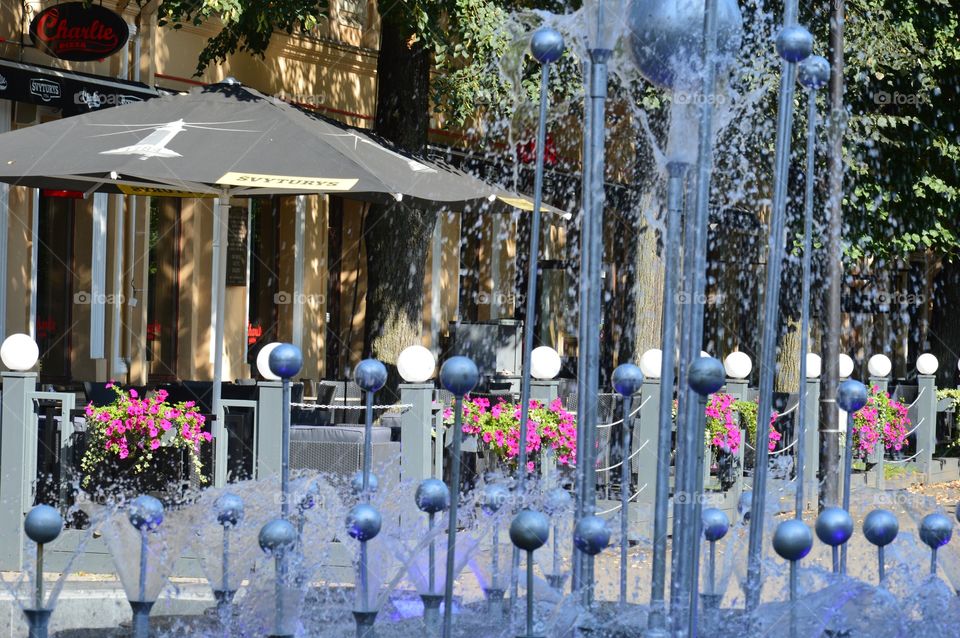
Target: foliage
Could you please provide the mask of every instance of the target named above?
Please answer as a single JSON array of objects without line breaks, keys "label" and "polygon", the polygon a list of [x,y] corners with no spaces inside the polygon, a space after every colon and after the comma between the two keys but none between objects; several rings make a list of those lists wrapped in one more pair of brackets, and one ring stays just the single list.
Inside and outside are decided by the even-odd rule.
[{"label": "foliage", "polygon": [[[463,402],[463,413],[462,430],[464,434],[478,436],[479,441],[496,456],[515,468],[520,449],[520,405],[506,402],[502,399],[492,407],[488,399],[466,397]],[[530,401],[528,415],[526,450],[528,455],[527,470],[533,472],[543,449],[551,450],[559,465],[576,465],[576,423],[574,415],[563,409],[561,401],[557,399],[546,406],[535,400]],[[449,408],[444,411],[445,423],[454,424],[453,410]]]},{"label": "foliage", "polygon": [[936,396],[938,400],[951,399],[955,403],[960,402],[960,388],[941,388],[936,391]]},{"label": "foliage", "polygon": [[328,3],[324,0],[272,0],[268,2],[249,2],[242,0],[162,0],[158,9],[158,24],[180,30],[186,23],[198,26],[212,19],[219,19],[224,26],[217,35],[209,39],[198,60],[197,71],[198,76],[210,64],[223,61],[230,54],[237,51],[245,51],[262,57],[267,48],[274,33],[279,30],[289,34],[295,31],[311,31],[328,12]]},{"label": "foliage", "polygon": [[956,162],[960,156],[960,142],[954,122],[958,97],[956,71],[960,58],[960,18],[948,0],[852,0],[847,3],[845,97],[851,107],[845,148],[851,182],[845,208],[851,223],[847,253],[852,257],[894,257],[926,249],[948,256],[960,254],[960,226],[954,214],[958,199]]},{"label": "foliage", "polygon": [[853,449],[861,456],[873,453],[875,446],[881,442],[885,449],[900,450],[905,445],[910,421],[907,415],[907,408],[899,402],[891,399],[889,393],[881,391],[877,386],[873,386],[865,406],[853,415]]},{"label": "foliage", "polygon": [[118,395],[112,404],[96,408],[91,402],[85,409],[88,445],[80,465],[85,474],[84,487],[89,484],[91,476],[102,463],[128,462],[134,474],[141,474],[153,469],[154,453],[161,448],[178,448],[186,451],[197,474],[203,482],[200,450],[202,443],[211,441],[211,434],[203,430],[206,418],[198,412],[193,401],[180,402],[172,405],[166,402],[167,394],[163,389],[145,399],[139,397],[136,390],[124,391],[113,383],[107,385]]}]

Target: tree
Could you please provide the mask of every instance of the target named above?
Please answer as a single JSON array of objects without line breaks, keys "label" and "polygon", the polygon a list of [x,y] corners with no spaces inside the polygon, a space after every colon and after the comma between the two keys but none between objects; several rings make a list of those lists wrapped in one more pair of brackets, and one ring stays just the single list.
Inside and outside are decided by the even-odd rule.
[{"label": "tree", "polygon": [[[509,47],[513,35],[506,25],[507,10],[539,7],[563,12],[564,2],[497,1],[493,0],[416,0],[405,2],[380,0],[381,40],[377,66],[378,90],[374,132],[403,149],[417,154],[425,151],[432,108],[441,109],[450,120],[461,125],[480,110],[501,113],[508,109],[513,87],[495,69],[496,61]],[[377,357],[389,365],[396,381],[394,364],[401,349],[420,340],[425,258],[437,218],[436,212],[415,210],[401,203],[388,206],[372,205],[364,224],[368,269],[364,355]],[[311,30],[329,9],[326,0],[286,0],[266,3],[231,0],[161,0],[158,11],[161,24],[176,28],[217,18],[224,24],[222,31],[209,41],[198,60],[197,73],[237,50],[263,56],[275,31]],[[522,74],[517,80],[524,92],[534,92],[537,86]],[[439,71],[431,84],[431,69]]]}]

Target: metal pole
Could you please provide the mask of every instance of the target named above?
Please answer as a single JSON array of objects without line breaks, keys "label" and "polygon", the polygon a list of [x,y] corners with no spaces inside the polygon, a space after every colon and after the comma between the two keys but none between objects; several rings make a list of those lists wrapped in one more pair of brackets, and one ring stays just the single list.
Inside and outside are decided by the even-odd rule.
[{"label": "metal pole", "polygon": [[[749,536],[746,594],[746,610],[753,611],[759,603],[761,580],[763,531],[768,463],[768,441],[772,405],[779,316],[778,309],[782,267],[785,249],[785,213],[793,115],[793,100],[796,76],[796,63],[784,60],[780,85],[775,155],[773,204],[771,212],[766,283],[764,290],[764,309],[761,348],[759,399],[756,430],[753,492]],[[784,24],[791,27],[796,23],[796,0],[788,0],[785,4]]]},{"label": "metal pole", "polygon": [[290,411],[291,395],[290,378],[282,378],[282,404],[281,427],[281,515],[284,520],[289,520],[290,497],[289,486],[290,428]]},{"label": "metal pole", "polygon": [[629,425],[629,416],[631,412],[631,396],[626,394],[623,398],[623,420],[622,427],[620,487],[621,504],[620,519],[620,564],[619,601],[622,607],[626,604],[627,590],[627,564],[629,543],[628,538],[629,519],[628,515],[630,484],[629,458],[631,446],[631,429]]},{"label": "metal pole", "polygon": [[[541,227],[541,216],[548,94],[549,90],[550,62],[544,62],[541,66],[541,79],[538,128],[535,152],[535,169],[534,202],[531,220],[526,298],[525,302],[524,339],[522,358],[521,389],[519,435],[519,450],[516,485],[518,493],[522,494],[525,490],[527,477],[527,457],[526,442],[527,438],[531,377],[531,354],[533,347],[536,313],[537,278]],[[517,597],[520,560],[520,549],[513,547],[513,567],[511,574],[511,609]]]},{"label": "metal pole", "polygon": [[824,506],[839,503],[839,435],[837,407],[835,402],[838,386],[838,359],[840,354],[842,263],[843,248],[841,242],[843,193],[843,140],[846,123],[846,113],[844,107],[844,35],[844,0],[834,0],[830,28],[830,60],[831,72],[830,95],[831,109],[829,167],[829,196],[827,202],[828,229],[824,254],[826,261],[825,291],[826,303],[826,321],[822,343],[823,367],[823,385],[821,399],[820,429],[824,437],[820,463],[823,489],[820,501]]},{"label": "metal pole", "polygon": [[35,608],[41,611],[44,607],[43,582],[43,544],[38,542],[37,547],[36,570],[35,593]]},{"label": "metal pole", "polygon": [[[677,514],[681,515],[679,534],[674,536],[675,552],[680,554],[676,567],[677,586],[671,589],[679,595],[676,601],[671,598],[671,608],[677,615],[675,627],[683,627],[681,615],[689,609],[696,610],[695,582],[699,553],[699,496],[703,473],[697,471],[704,449],[704,424],[703,397],[685,386],[687,369],[698,355],[702,347],[704,306],[699,302],[705,297],[707,240],[709,216],[709,194],[712,170],[713,100],[709,98],[714,94],[716,83],[717,20],[718,0],[706,0],[704,20],[702,99],[700,107],[694,226],[687,225],[687,232],[693,236],[685,242],[685,251],[692,246],[691,255],[684,255],[684,263],[693,266],[684,272],[689,286],[689,308],[684,309],[685,324],[681,344],[681,365],[678,388],[685,388],[685,392],[678,391],[683,409],[678,426],[684,424],[683,446],[679,449],[676,475],[686,499],[678,499],[675,508],[675,530]],[[688,614],[690,624],[695,623],[695,614]]]},{"label": "metal pole", "polygon": [[533,637],[534,603],[534,565],[533,552],[528,550],[526,559],[527,563],[526,584],[527,589],[526,602],[526,636]]},{"label": "metal pole", "polygon": [[[850,513],[850,497],[852,466],[852,455],[853,447],[852,442],[854,414],[847,414],[846,423],[846,429],[844,450],[842,508]],[[846,575],[847,571],[847,547],[848,543],[844,543],[841,547],[840,552],[840,571],[841,575]]]},{"label": "metal pole", "polygon": [[431,511],[428,515],[428,535],[430,539],[428,554],[429,558],[428,589],[428,594],[435,594],[436,562],[435,541],[433,535],[435,513]]},{"label": "metal pole", "polygon": [[[580,222],[580,266],[578,299],[580,300],[578,322],[578,367],[577,371],[578,421],[576,440],[577,451],[585,450],[585,429],[582,424],[580,411],[583,406],[582,399],[587,392],[586,373],[587,360],[586,353],[586,345],[590,338],[589,322],[590,318],[589,306],[586,302],[590,294],[588,277],[589,267],[587,256],[590,250],[591,238],[591,226],[588,222],[588,212],[591,208],[590,199],[593,194],[587,183],[592,172],[592,112],[588,105],[589,96],[584,106],[582,185],[581,189],[582,207]],[[588,468],[581,455],[575,465],[575,483],[574,500],[576,521],[584,516],[584,492],[587,481],[594,480],[593,468]],[[571,592],[579,592],[581,587],[582,571],[586,557],[574,545],[572,559]],[[583,69],[585,87],[591,86],[592,64],[585,63]]]},{"label": "metal pole", "polygon": [[222,486],[226,480],[226,429],[221,413],[221,387],[223,371],[223,354],[226,288],[225,282],[230,202],[229,192],[224,190],[215,202],[213,238],[212,246],[213,256],[212,276],[214,293],[211,302],[214,326],[213,352],[213,381],[211,405],[213,414],[217,420],[217,451],[215,469],[215,486]]},{"label": "metal pole", "polygon": [[816,91],[812,87],[808,93],[808,117],[806,161],[802,270],[801,317],[800,370],[798,405],[797,410],[798,417],[796,466],[795,471],[797,483],[796,488],[795,517],[801,520],[804,507],[804,500],[806,431],[807,357],[809,337],[809,316],[812,238],[813,228],[814,178],[817,118]]},{"label": "metal pole", "polygon": [[699,443],[692,478],[694,484],[692,509],[688,523],[690,528],[688,533],[692,538],[692,545],[690,561],[688,627],[687,636],[696,636],[697,618],[699,594],[700,543],[702,535],[702,500],[704,475],[703,471],[705,451],[705,413],[707,396],[698,395],[696,422],[696,431]]},{"label": "metal pole", "polygon": [[138,602],[146,602],[146,577],[148,558],[148,543],[146,526],[140,530],[141,537],[138,582]]},{"label": "metal pole", "polygon": [[369,501],[369,483],[372,466],[372,432],[374,392],[366,391],[365,396],[366,401],[365,408],[364,447],[363,471],[362,488],[363,492],[362,499],[365,503]]},{"label": "metal pole", "polygon": [[884,546],[878,546],[878,584],[882,586],[885,577],[884,560]]},{"label": "metal pole", "polygon": [[683,213],[684,180],[690,165],[682,162],[670,162],[667,167],[669,174],[667,198],[667,225],[664,243],[664,280],[663,301],[662,358],[660,388],[653,544],[651,604],[648,620],[647,637],[666,635],[665,581],[669,494],[670,490],[669,480],[671,461],[673,420],[672,413],[672,402],[674,393],[677,316],[677,287],[679,276],[681,221]]},{"label": "metal pole", "polygon": [[[583,508],[581,516],[595,514],[596,486],[595,476],[597,409],[597,394],[599,383],[599,341],[602,319],[601,304],[603,241],[604,182],[605,172],[604,140],[605,106],[607,94],[607,61],[613,52],[603,49],[594,49],[589,52],[591,60],[590,87],[591,135],[589,188],[591,192],[589,202],[590,208],[586,213],[584,224],[590,227],[588,252],[580,258],[586,261],[586,296],[581,297],[581,305],[587,305],[587,339],[580,344],[580,355],[585,361],[585,392],[578,396],[578,430],[583,428],[583,448],[578,448],[579,463],[583,463],[586,480],[583,486]],[[592,598],[593,586],[593,556],[585,556],[581,576],[581,601],[588,606]]]},{"label": "metal pole", "polygon": [[444,596],[443,638],[452,638],[453,587],[455,564],[455,551],[457,527],[457,515],[460,487],[460,479],[462,424],[462,414],[463,396],[456,396],[454,409],[455,419],[451,449],[450,500]]}]

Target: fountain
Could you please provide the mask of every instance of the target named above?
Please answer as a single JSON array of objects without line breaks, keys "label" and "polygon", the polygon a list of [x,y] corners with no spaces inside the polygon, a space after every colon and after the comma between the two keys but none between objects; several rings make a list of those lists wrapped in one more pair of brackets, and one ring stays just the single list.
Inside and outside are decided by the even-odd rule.
[{"label": "fountain", "polygon": [[[528,474],[526,445],[520,445],[513,492],[504,484],[488,480],[472,495],[465,493],[460,471],[464,397],[477,385],[481,371],[467,357],[448,357],[440,371],[440,384],[455,396],[448,483],[419,474],[414,481],[380,485],[372,469],[373,400],[388,378],[383,363],[367,358],[356,367],[355,380],[365,394],[363,469],[347,480],[290,471],[290,384],[302,366],[302,353],[292,344],[276,345],[266,356],[270,371],[283,381],[280,476],[212,491],[167,509],[151,495],[140,496],[101,526],[133,610],[133,634],[139,638],[151,631],[150,614],[179,554],[178,536],[193,530],[194,546],[215,598],[217,628],[197,622],[190,635],[355,636],[361,638],[423,635],[423,628],[404,602],[421,600],[427,635],[503,637],[515,629],[503,612],[508,579],[511,609],[525,601],[523,638],[539,635],[651,636],[748,635],[771,630],[789,604],[790,635],[842,635],[862,626],[851,599],[869,600],[867,614],[891,614],[888,633],[910,631],[937,612],[947,621],[960,620],[960,614],[943,595],[952,593],[936,574],[956,564],[951,519],[937,512],[920,519],[915,535],[902,533],[895,513],[880,508],[868,513],[858,535],[853,520],[865,508],[851,501],[852,445],[845,446],[843,504],[821,511],[812,530],[804,520],[804,445],[798,445],[794,484],[770,470],[767,442],[777,335],[780,276],[785,256],[785,217],[795,81],[809,89],[801,323],[805,334],[809,319],[816,95],[831,71],[823,58],[812,56],[813,38],[797,21],[796,2],[789,2],[774,46],[782,62],[767,266],[753,488],[738,495],[740,519],[733,526],[724,510],[705,506],[705,405],[727,380],[720,360],[701,356],[704,304],[678,302],[681,292],[697,297],[706,291],[708,212],[715,136],[720,125],[713,98],[721,95],[744,35],[740,10],[734,0],[635,0],[630,6],[629,64],[625,63],[610,16],[622,18],[625,2],[585,2],[585,11],[574,18],[547,17],[530,38],[530,50],[542,73],[526,316],[536,316],[537,262],[550,68],[566,53],[578,54],[587,67],[580,345],[578,460],[575,492]],[[631,419],[634,399],[644,380],[638,367],[626,362],[612,371],[612,387],[623,399],[618,508],[603,513],[619,520],[619,564],[608,574],[594,568],[611,541],[610,521],[596,512],[595,486],[599,323],[604,120],[608,71],[629,68],[670,92],[674,103],[661,174],[666,180],[663,234],[665,272],[657,417],[657,469],[653,513],[652,550],[649,600],[628,597],[629,578],[649,576],[630,562],[631,524]],[[25,534],[37,545],[31,601],[24,609],[32,637],[46,636],[54,602],[44,599],[44,546],[57,540],[63,521],[56,509],[38,505],[25,519]],[[527,441],[534,321],[525,325],[519,440]],[[851,415],[865,404],[868,392],[860,381],[847,380],[831,400]],[[318,546],[347,548],[350,578],[317,571],[335,561]],[[670,539],[672,403],[676,389],[678,405],[672,546]],[[434,360],[428,352],[421,370],[401,370],[428,395]],[[878,586],[872,580],[848,555],[862,558],[873,546],[878,554]],[[792,518],[773,506],[782,485],[795,490]],[[515,549],[512,565],[501,555],[501,535],[509,515],[509,537]],[[762,595],[764,582],[786,585],[788,602]],[[915,566],[925,559],[929,547],[929,577],[918,590]],[[805,390],[800,390],[799,440],[806,428]],[[598,584],[607,580],[617,601],[598,599]],[[665,590],[668,548],[673,562],[670,597]],[[519,589],[521,551],[526,553],[525,589]],[[264,497],[279,485],[280,508]],[[782,560],[763,560],[767,542]],[[271,565],[255,562],[255,541]],[[717,578],[718,552],[730,569]],[[477,582],[460,572],[473,561]],[[378,558],[391,550],[399,565]],[[801,378],[806,378],[807,357],[801,357]],[[572,574],[570,594],[564,592],[568,571]],[[537,568],[549,586],[538,587]],[[474,553],[488,541],[490,554]],[[260,596],[272,584],[273,597]]]}]

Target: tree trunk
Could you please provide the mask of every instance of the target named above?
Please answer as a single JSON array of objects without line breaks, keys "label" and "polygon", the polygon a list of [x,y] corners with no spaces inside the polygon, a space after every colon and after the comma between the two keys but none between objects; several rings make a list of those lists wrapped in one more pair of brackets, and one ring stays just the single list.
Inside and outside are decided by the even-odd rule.
[{"label": "tree trunk", "polygon": [[[390,374],[387,388],[394,388],[398,380],[395,364],[398,354],[407,346],[420,343],[422,328],[423,286],[425,261],[438,213],[415,210],[400,202],[389,206],[377,205],[371,207],[363,231],[367,249],[367,292],[364,337],[364,354],[386,363]],[[396,8],[391,11],[388,3],[380,3],[382,20],[380,52],[377,65],[378,89],[374,130],[383,137],[412,152],[422,152],[426,147],[430,113],[430,92],[429,88],[430,54],[405,26]],[[389,389],[381,399],[391,399]]]},{"label": "tree trunk", "polygon": [[[658,233],[649,223],[646,215],[652,206],[654,201],[652,194],[646,194],[639,202],[640,211],[636,244],[634,276],[635,276],[634,291],[634,356],[638,358],[649,349],[662,347],[663,278],[663,265],[662,256],[658,249]],[[665,217],[661,213],[661,220],[666,223]]]}]

